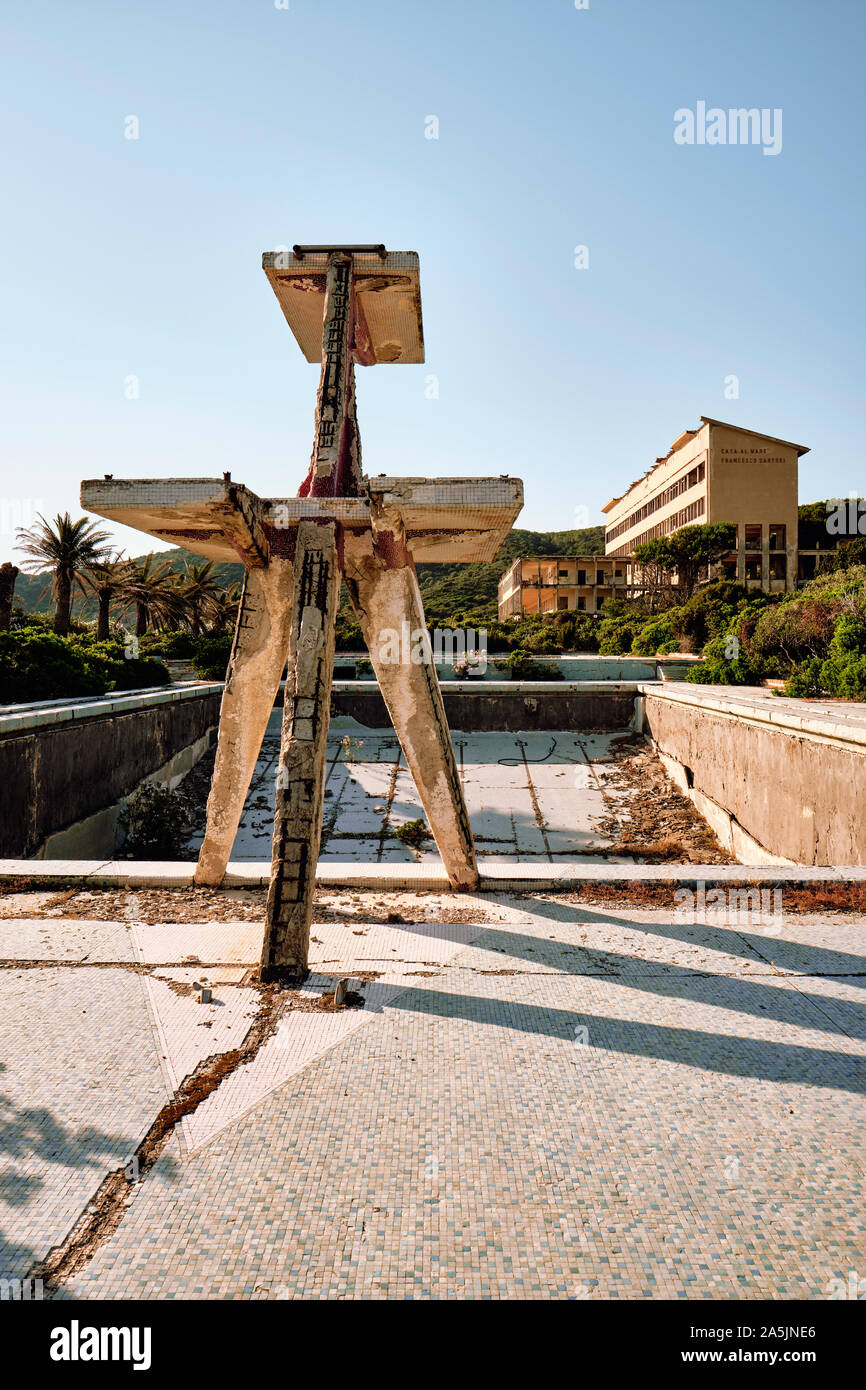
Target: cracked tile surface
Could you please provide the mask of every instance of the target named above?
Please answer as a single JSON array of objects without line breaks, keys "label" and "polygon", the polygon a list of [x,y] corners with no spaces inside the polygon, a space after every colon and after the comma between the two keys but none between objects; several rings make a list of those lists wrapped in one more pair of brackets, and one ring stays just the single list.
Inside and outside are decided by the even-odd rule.
[{"label": "cracked tile surface", "polygon": [[[480,859],[551,862],[555,857],[579,854],[591,862],[603,862],[603,852],[612,841],[599,829],[599,822],[617,806],[628,819],[625,793],[606,784],[604,769],[610,758],[610,744],[619,734],[453,732],[453,741],[468,811]],[[415,852],[394,837],[394,829],[425,814],[393,731],[363,729],[352,721],[335,720],[329,734],[325,808],[320,858],[326,862],[439,862],[433,843]],[[233,861],[269,859],[273,819],[273,800],[280,745],[280,712],[271,717],[231,855]],[[344,723],[351,724],[356,747],[343,749]],[[203,835],[191,836],[187,848],[190,857],[198,853]]]},{"label": "cracked tile surface", "polygon": [[[621,910],[502,896],[486,899],[487,923],[343,921],[315,925],[310,997],[357,971],[367,1006],[335,1014],[289,1012],[252,1063],[237,1070],[201,1105],[132,1196],[120,1227],[59,1296],[67,1298],[460,1298],[823,1298],[829,1282],[866,1262],[866,1159],[863,1148],[866,1035],[862,921],[842,914],[785,917],[770,928],[679,922],[664,910]],[[120,1163],[166,1099],[165,1051],[175,1071],[239,1039],[252,995],[237,973],[256,958],[256,923],[129,925],[52,920],[0,922],[3,1000],[3,1122],[9,1133],[2,1214],[8,1274],[19,1272],[63,1236],[105,1173]],[[210,962],[223,1017],[213,1028],[187,988],[202,972],[188,957]],[[114,968],[75,964],[84,956],[114,951],[126,962]],[[36,944],[46,965],[19,969]]]}]

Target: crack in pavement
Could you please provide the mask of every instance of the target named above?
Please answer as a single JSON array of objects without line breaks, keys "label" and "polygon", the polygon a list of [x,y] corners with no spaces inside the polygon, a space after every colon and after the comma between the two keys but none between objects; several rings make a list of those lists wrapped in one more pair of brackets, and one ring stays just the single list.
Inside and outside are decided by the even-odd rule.
[{"label": "crack in pavement", "polygon": [[526,746],[518,737],[516,741],[520,751],[526,775],[528,788],[537,826],[542,837],[548,862],[553,862],[547,834],[547,826],[539,804],[535,788],[532,780],[526,753]]},{"label": "crack in pavement", "polygon": [[396,783],[400,768],[402,750],[398,743],[395,761],[392,766],[387,794],[385,800],[385,810],[379,831],[377,851],[377,863],[382,863],[386,840],[392,833],[390,829],[390,821],[396,789]]},{"label": "crack in pavement", "polygon": [[[325,849],[332,834],[338,818],[340,805],[349,782],[348,775],[344,780],[335,798],[331,800],[323,815],[323,821],[320,844],[320,853]],[[326,774],[325,783],[326,793],[330,788],[330,784],[336,768],[339,763],[342,744],[339,744]]]},{"label": "crack in pavement", "polygon": [[[263,987],[258,1012],[240,1046],[203,1059],[180,1084],[170,1099],[161,1109],[133,1154],[133,1162],[106,1175],[63,1241],[52,1248],[27,1277],[41,1280],[49,1298],[86,1265],[120,1226],[136,1186],[154,1166],[179,1121],[194,1112],[221,1083],[241,1066],[253,1060],[263,1045],[275,1032],[285,1008],[286,993],[276,984]],[[135,1175],[132,1179],[127,1174],[131,1166]]]}]

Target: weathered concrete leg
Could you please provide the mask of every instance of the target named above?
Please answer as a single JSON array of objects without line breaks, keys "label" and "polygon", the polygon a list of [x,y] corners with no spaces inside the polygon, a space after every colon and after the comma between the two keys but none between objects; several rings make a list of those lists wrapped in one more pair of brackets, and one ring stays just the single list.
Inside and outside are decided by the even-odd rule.
[{"label": "weathered concrete leg", "polygon": [[272,865],[261,967],[262,979],[299,979],[306,975],[316,867],[322,827],[326,750],[335,641],[335,621],[341,579],[334,524],[300,523],[298,528],[295,581],[272,850]]},{"label": "weathered concrete leg", "polygon": [[452,886],[460,890],[473,890],[479,883],[473,839],[426,628],[417,576],[410,555],[391,534],[373,541],[369,536],[346,542],[345,565],[346,584],[374,666],[379,685]]},{"label": "weathered concrete leg", "polygon": [[274,556],[266,567],[247,569],[221,709],[215,767],[207,805],[206,831],[195,874],[195,883],[217,885],[222,881],[237,831],[249,787],[288,652],[294,578],[294,560]]}]

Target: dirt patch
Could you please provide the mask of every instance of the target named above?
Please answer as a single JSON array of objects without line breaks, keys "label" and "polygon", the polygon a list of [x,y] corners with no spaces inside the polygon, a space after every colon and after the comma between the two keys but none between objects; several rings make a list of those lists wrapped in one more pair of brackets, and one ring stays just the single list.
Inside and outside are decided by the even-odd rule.
[{"label": "dirt patch", "polygon": [[136,922],[145,924],[219,922],[264,922],[266,889],[214,889],[195,886],[186,886],[180,889],[104,889],[83,887],[68,894],[60,895],[46,906],[40,916]]},{"label": "dirt patch", "polygon": [[[250,921],[264,923],[266,890],[187,889],[179,890],[76,890],[51,896],[38,889],[16,899],[13,913],[0,913],[0,917],[35,919],[133,921],[145,924]],[[409,925],[426,922],[488,925],[502,921],[495,905],[498,895],[490,894],[492,911],[479,898],[467,903],[459,896],[422,891],[393,893],[324,890],[316,893],[313,932],[317,923],[341,923],[349,929],[386,922]],[[675,883],[641,883],[616,879],[616,865],[611,865],[609,881],[549,893],[560,901],[626,907],[676,907]],[[798,886],[768,878],[738,881],[737,887],[782,888],[786,912],[866,912],[866,884],[810,884]],[[635,845],[645,862],[677,864],[681,840],[662,837]],[[43,968],[75,965],[79,962],[45,959],[31,960],[2,960],[3,968]],[[155,968],[120,962],[81,961],[88,968],[131,969],[144,974]],[[710,864],[732,862],[720,849],[714,858],[704,849],[693,862]],[[706,874],[705,887],[731,887],[729,881]],[[509,901],[531,903],[536,894],[507,893]],[[202,967],[216,963],[189,956],[181,964]],[[240,983],[252,983],[257,972],[253,969]],[[355,970],[353,978],[366,978]]]},{"label": "dirt patch", "polygon": [[601,785],[605,792],[613,790],[618,806],[604,818],[599,829],[614,841],[605,851],[606,856],[631,856],[636,862],[737,863],[723,848],[712,831],[689,800],[671,782],[660,759],[645,738],[639,735],[627,735],[611,741],[612,762],[601,772]]},{"label": "dirt patch", "polygon": [[[49,895],[36,887],[29,893],[23,881],[0,887],[0,917],[131,922],[153,925],[166,923],[251,922],[264,924],[267,889],[208,888],[195,886],[172,889],[121,889],[80,887]],[[409,924],[427,921],[469,923],[493,921],[480,903],[464,903],[457,895],[430,893],[422,889],[384,895],[380,892],[317,890],[314,901],[314,923],[379,924],[385,921],[394,924]],[[2,911],[2,893],[15,897],[11,912]]]},{"label": "dirt patch", "polygon": [[314,1002],[316,1011],[325,1012],[338,1012],[353,1008],[363,1008],[366,1002],[363,995],[351,989],[346,991],[342,1004],[335,1004],[335,992],[325,993]]},{"label": "dirt patch", "polygon": [[[801,914],[834,911],[845,914],[866,912],[866,884],[840,884],[792,886],[784,880],[774,882],[770,879],[732,881],[707,875],[705,888],[781,889],[784,913]],[[552,895],[559,902],[619,908],[675,908],[680,904],[675,896],[678,884],[640,884],[624,881],[620,883],[591,884]],[[532,902],[538,895],[521,895],[530,911]]]}]

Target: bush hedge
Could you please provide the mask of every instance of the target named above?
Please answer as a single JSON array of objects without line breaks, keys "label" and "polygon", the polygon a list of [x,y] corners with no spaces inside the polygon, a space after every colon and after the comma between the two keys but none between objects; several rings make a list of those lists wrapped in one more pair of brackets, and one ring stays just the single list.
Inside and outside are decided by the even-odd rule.
[{"label": "bush hedge", "polygon": [[90,633],[74,633],[65,638],[48,631],[41,623],[0,632],[0,703],[6,704],[68,698],[159,686],[170,684],[170,674],[162,662],[146,657],[126,657],[123,643],[112,640],[98,643]]},{"label": "bush hedge", "polygon": [[196,639],[193,655],[193,664],[197,673],[204,680],[221,680],[225,679],[233,639],[231,634],[225,634],[200,637]]}]

